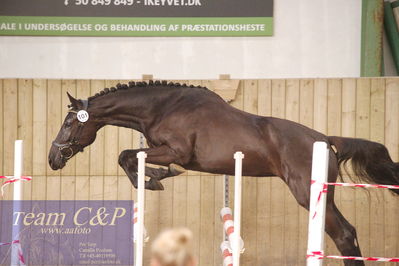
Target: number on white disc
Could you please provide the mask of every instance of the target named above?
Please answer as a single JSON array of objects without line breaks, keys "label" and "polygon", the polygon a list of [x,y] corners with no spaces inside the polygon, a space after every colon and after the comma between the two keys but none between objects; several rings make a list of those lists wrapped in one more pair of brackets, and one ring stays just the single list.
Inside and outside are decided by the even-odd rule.
[{"label": "number on white disc", "polygon": [[83,110],[80,110],[77,114],[78,121],[82,122],[82,123],[87,121],[89,118],[89,113],[88,115],[87,111]]}]

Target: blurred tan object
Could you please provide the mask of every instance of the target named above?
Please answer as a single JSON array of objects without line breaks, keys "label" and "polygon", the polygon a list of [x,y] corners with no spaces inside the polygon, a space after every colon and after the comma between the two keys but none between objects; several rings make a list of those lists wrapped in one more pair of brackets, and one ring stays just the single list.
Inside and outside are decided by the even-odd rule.
[{"label": "blurred tan object", "polygon": [[192,249],[192,233],[189,229],[185,228],[178,228],[174,229],[169,229],[162,232],[154,241],[152,245],[152,253],[151,266],[195,266],[196,264],[191,251]]}]

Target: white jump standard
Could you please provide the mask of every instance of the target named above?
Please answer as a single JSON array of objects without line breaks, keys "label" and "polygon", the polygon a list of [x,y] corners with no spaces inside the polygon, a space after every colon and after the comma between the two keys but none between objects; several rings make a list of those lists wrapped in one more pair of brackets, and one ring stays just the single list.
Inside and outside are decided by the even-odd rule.
[{"label": "white jump standard", "polygon": [[324,255],[324,233],[326,210],[326,200],[329,185],[352,187],[375,188],[399,189],[398,185],[363,184],[337,183],[328,183],[328,159],[329,151],[325,142],[315,142],[313,148],[312,171],[311,188],[309,212],[309,228],[308,239],[307,262],[307,266],[321,266],[323,262],[323,258],[335,259],[367,261],[388,262],[399,262],[399,258],[367,257],[344,256],[330,255]]},{"label": "white jump standard", "polygon": [[[220,213],[221,219],[223,223],[224,233],[228,240],[223,241],[220,246],[223,258],[223,266],[239,266],[240,257],[240,253],[244,251],[244,243],[240,235],[241,223],[241,209],[242,187],[242,161],[245,155],[241,152],[237,152],[234,154],[235,164],[235,174],[234,207],[234,220],[233,222],[232,210],[228,207],[222,208]],[[224,192],[226,193],[225,197],[227,197],[227,191]]]},{"label": "white jump standard", "polygon": [[[308,245],[307,247],[308,253],[312,251],[324,251],[324,234],[325,224],[324,220],[326,208],[326,193],[318,193],[324,189],[324,183],[327,182],[328,174],[328,166],[329,150],[325,142],[315,142],[313,146],[312,168],[311,179],[311,191],[309,211]],[[307,266],[322,266],[323,261],[314,257],[307,257]]]},{"label": "white jump standard", "polygon": [[137,224],[134,225],[137,229],[136,244],[135,254],[135,266],[143,266],[143,256],[144,234],[144,204],[145,200],[144,196],[145,182],[145,159],[148,155],[144,152],[137,153],[138,163],[138,182],[137,203],[138,201]]},{"label": "white jump standard", "polygon": [[[13,213],[20,212],[23,198],[23,189],[21,181],[29,181],[33,178],[29,176],[22,176],[23,166],[23,140],[16,140],[14,147],[14,176],[0,176],[0,178],[8,179],[1,185],[1,195],[3,198],[4,191],[4,187],[12,183],[13,183]],[[19,234],[21,230],[21,224],[16,224],[12,226],[12,241],[7,243],[0,243],[0,246],[11,245],[11,266],[25,266],[25,262],[21,245],[19,238]]]}]

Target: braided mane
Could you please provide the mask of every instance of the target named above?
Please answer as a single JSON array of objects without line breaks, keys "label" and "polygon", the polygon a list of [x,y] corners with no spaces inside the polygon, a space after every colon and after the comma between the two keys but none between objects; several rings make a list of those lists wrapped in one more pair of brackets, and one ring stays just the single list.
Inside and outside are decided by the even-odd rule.
[{"label": "braided mane", "polygon": [[125,90],[134,88],[139,87],[144,87],[165,86],[173,87],[192,88],[196,88],[208,90],[207,89],[206,87],[190,85],[183,84],[171,82],[168,83],[168,82],[164,80],[163,81],[155,80],[157,81],[150,80],[148,83],[144,81],[138,82],[136,82],[132,81],[127,84],[121,84],[119,83],[115,86],[117,87],[105,88],[98,93],[88,98],[89,101],[98,97],[121,90]]}]

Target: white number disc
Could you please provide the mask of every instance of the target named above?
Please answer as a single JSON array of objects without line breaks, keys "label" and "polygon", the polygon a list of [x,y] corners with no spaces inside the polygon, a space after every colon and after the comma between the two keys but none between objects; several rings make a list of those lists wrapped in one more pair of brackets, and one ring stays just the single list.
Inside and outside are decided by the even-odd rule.
[{"label": "white number disc", "polygon": [[84,110],[80,110],[77,114],[78,121],[82,122],[83,123],[87,121],[88,121],[89,117],[89,116],[88,112]]}]

